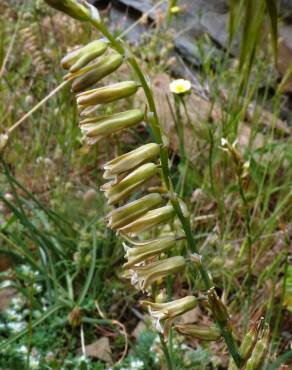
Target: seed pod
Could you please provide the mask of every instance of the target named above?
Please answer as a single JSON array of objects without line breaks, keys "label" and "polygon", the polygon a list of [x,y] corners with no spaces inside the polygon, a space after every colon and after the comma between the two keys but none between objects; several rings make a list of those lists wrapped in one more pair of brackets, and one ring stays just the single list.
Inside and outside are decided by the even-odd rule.
[{"label": "seed pod", "polygon": [[45,0],[50,6],[58,10],[63,12],[72,17],[81,21],[89,21],[92,17],[97,20],[99,20],[99,15],[97,9],[85,1],[75,0]]},{"label": "seed pod", "polygon": [[155,208],[161,205],[163,201],[161,195],[156,193],[152,193],[145,196],[135,201],[129,203],[121,207],[117,208],[110,212],[108,216],[109,224],[108,222],[109,227],[113,229],[117,229],[130,223],[134,220],[138,218],[150,210]]},{"label": "seed pod", "polygon": [[[114,114],[109,116],[105,116],[97,117],[91,120],[85,120],[81,122],[81,130],[88,144],[92,145],[96,143],[101,139],[114,133],[125,129],[135,125],[139,123],[143,120],[144,116],[143,112],[137,109],[133,109],[125,112]],[[89,122],[91,123],[84,123]]]},{"label": "seed pod", "polygon": [[132,95],[136,92],[138,88],[138,84],[133,81],[126,81],[118,83],[99,88],[93,89],[77,95],[77,103],[81,108],[97,104],[104,104],[128,97]]},{"label": "seed pod", "polygon": [[225,326],[229,321],[229,315],[225,305],[223,303],[219,298],[215,290],[215,288],[212,288],[208,290],[208,300],[210,308],[216,320],[220,325]]},{"label": "seed pod", "polygon": [[110,179],[115,177],[115,176],[131,170],[135,168],[139,165],[155,158],[159,155],[160,148],[158,144],[154,143],[149,143],[138,148],[132,151],[122,155],[108,162],[104,166],[105,171],[103,177],[106,179]]},{"label": "seed pod", "polygon": [[79,70],[80,76],[75,79],[72,84],[71,91],[75,93],[80,92],[85,90],[95,83],[96,83],[106,76],[110,74],[120,67],[123,61],[122,55],[116,53],[112,55],[106,56],[94,64]]},{"label": "seed pod", "polygon": [[127,225],[119,229],[120,232],[127,234],[132,233],[136,235],[140,233],[150,229],[155,226],[165,223],[172,219],[174,215],[174,210],[172,206],[168,205],[163,207],[152,210],[146,213],[146,214]]},{"label": "seed pod", "polygon": [[100,189],[104,191],[110,205],[114,204],[124,199],[130,195],[135,189],[143,184],[150,179],[159,172],[158,168],[155,164],[151,163],[146,163],[135,170],[124,178],[117,184],[113,184],[113,182],[110,182],[102,186]]},{"label": "seed pod", "polygon": [[213,325],[209,326],[205,325],[185,324],[179,324],[181,325],[176,325],[175,328],[178,332],[184,335],[194,338],[202,340],[211,341],[215,341],[219,340],[221,336],[220,331],[217,327]]},{"label": "seed pod", "polygon": [[0,153],[4,150],[8,143],[9,137],[9,135],[7,134],[0,134]]},{"label": "seed pod", "polygon": [[269,341],[269,328],[268,324],[266,324],[262,332],[262,334],[261,338],[256,344],[253,351],[251,356],[246,365],[246,370],[255,370],[259,369],[264,359],[264,357],[268,349]]},{"label": "seed pod", "polygon": [[169,302],[163,303],[158,303],[146,301],[141,301],[140,303],[149,307],[150,314],[154,320],[155,327],[164,334],[164,339],[167,339],[171,326],[175,318],[194,308],[197,304],[197,299],[193,296],[186,296],[186,297]]},{"label": "seed pod", "polygon": [[185,259],[181,256],[176,256],[154,262],[149,264],[145,266],[139,266],[129,270],[129,273],[131,277],[131,283],[144,292],[148,289],[153,282],[163,279],[169,275],[181,271],[185,268]]},{"label": "seed pod", "polygon": [[77,71],[96,58],[101,55],[107,50],[108,44],[105,42],[100,40],[96,40],[84,46],[72,51],[64,57],[61,61],[61,66],[65,69],[69,69],[72,74]]},{"label": "seed pod", "polygon": [[127,258],[128,262],[124,264],[124,268],[128,268],[138,263],[147,259],[147,258],[155,256],[165,252],[175,246],[176,239],[174,235],[170,235],[172,236],[168,236],[162,237],[157,239],[144,242],[141,242],[139,246],[132,247],[128,247],[126,243],[123,243],[126,253],[125,258]]}]

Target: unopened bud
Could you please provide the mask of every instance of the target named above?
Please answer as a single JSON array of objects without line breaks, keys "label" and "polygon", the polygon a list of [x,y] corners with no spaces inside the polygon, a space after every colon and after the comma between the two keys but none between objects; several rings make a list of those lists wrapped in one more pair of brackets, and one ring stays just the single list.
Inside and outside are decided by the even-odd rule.
[{"label": "unopened bud", "polygon": [[107,116],[96,117],[89,119],[84,120],[80,122],[80,127],[85,139],[88,144],[92,145],[96,143],[104,137],[106,137],[114,133],[125,129],[135,125],[139,123],[143,120],[144,116],[143,112],[137,109],[133,109],[128,111]]},{"label": "unopened bud", "polygon": [[142,242],[137,246],[131,247],[133,248],[128,247],[126,243],[124,243],[125,252],[126,252],[125,258],[127,258],[128,262],[124,264],[124,268],[128,268],[142,261],[144,261],[148,258],[158,255],[174,247],[176,240],[174,235],[172,236],[167,236],[163,237],[153,240]]},{"label": "unopened bud", "polygon": [[81,93],[77,97],[77,103],[81,108],[97,104],[104,104],[108,103],[124,98],[128,97],[136,93],[138,86],[137,82],[131,81],[125,81],[114,84],[94,89]]},{"label": "unopened bud", "polygon": [[129,203],[121,207],[117,208],[110,212],[108,216],[109,223],[109,227],[113,229],[118,229],[130,223],[141,216],[146,213],[150,210],[155,208],[161,205],[163,201],[163,199],[160,194],[154,193],[145,196],[139,199]]},{"label": "unopened bud", "polygon": [[74,73],[105,52],[108,46],[106,42],[100,40],[96,40],[84,46],[72,51],[64,57],[61,61],[61,66],[65,69],[69,69],[71,73]]},{"label": "unopened bud", "polygon": [[125,226],[119,229],[120,232],[127,234],[134,234],[136,235],[140,233],[148,230],[163,223],[165,223],[169,221],[173,218],[174,214],[174,210],[172,206],[168,205],[163,207],[152,210],[148,212],[144,215],[136,220]]},{"label": "unopened bud", "polygon": [[131,277],[131,283],[139,289],[143,291],[147,291],[151,284],[172,274],[181,271],[185,268],[185,263],[186,265],[185,259],[181,256],[176,256],[174,257],[166,258],[166,259],[153,262],[144,266],[139,266],[129,270],[129,273]]},{"label": "unopened bud", "polygon": [[100,189],[104,191],[110,205],[117,203],[126,198],[136,189],[157,174],[159,171],[158,167],[152,163],[147,163],[139,167],[129,174],[119,182],[115,185],[114,182],[110,182],[102,186]]},{"label": "unopened bud", "polygon": [[268,324],[266,324],[261,334],[261,338],[256,344],[253,351],[251,356],[246,365],[246,370],[256,370],[260,368],[262,363],[264,359],[264,357],[268,349],[269,341],[269,328]]},{"label": "unopened bud", "polygon": [[106,56],[102,58],[96,63],[82,69],[77,72],[79,76],[74,79],[74,73],[72,77],[74,80],[72,84],[72,89],[71,87],[72,92],[77,93],[85,90],[94,84],[98,82],[103,78],[110,74],[120,67],[123,61],[123,57],[117,53],[112,55]]},{"label": "unopened bud", "polygon": [[83,0],[45,0],[50,6],[60,11],[61,11],[70,16],[81,21],[88,21],[91,19],[98,21],[100,20],[99,14],[96,8],[92,5]]},{"label": "unopened bud", "polygon": [[221,336],[220,331],[217,327],[213,325],[211,326],[204,325],[186,324],[179,324],[181,325],[176,325],[175,328],[178,332],[184,335],[194,338],[202,340],[211,341],[215,341],[219,340]]},{"label": "unopened bud", "polygon": [[141,164],[153,159],[159,155],[160,148],[158,144],[154,143],[149,143],[138,148],[132,151],[122,155],[112,160],[104,165],[104,169],[105,171],[103,177],[106,179],[110,179],[115,177],[115,176],[131,170]]}]

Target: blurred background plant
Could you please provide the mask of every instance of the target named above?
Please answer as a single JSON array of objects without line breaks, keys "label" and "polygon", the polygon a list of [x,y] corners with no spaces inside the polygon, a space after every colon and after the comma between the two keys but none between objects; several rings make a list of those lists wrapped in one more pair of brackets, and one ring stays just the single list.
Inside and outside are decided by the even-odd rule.
[{"label": "blurred background plant", "polygon": [[[187,199],[193,218],[193,230],[222,300],[228,304],[237,335],[241,338],[250,319],[257,320],[263,315],[271,326],[271,344],[264,368],[275,369],[291,359],[291,269],[289,255],[291,248],[292,160],[290,128],[284,118],[283,111],[287,112],[287,96],[282,92],[290,71],[281,80],[274,68],[275,44],[277,30],[274,13],[266,1],[259,2],[257,12],[250,9],[256,2],[230,2],[230,46],[236,38],[238,25],[242,24],[243,36],[238,61],[221,49],[205,34],[192,41],[197,47],[200,69],[195,69],[175,52],[175,23],[182,13],[171,13],[171,7],[179,7],[185,12],[183,0],[155,8],[154,23],[144,14],[137,25],[147,25],[151,31],[143,34],[133,48],[153,82],[160,117],[169,141],[176,191]],[[105,369],[163,369],[165,365],[158,337],[148,317],[138,304],[139,295],[120,276],[123,259],[122,246],[112,233],[106,230],[104,216],[107,212],[107,205],[98,190],[102,182],[98,168],[115,154],[133,149],[148,138],[147,127],[128,131],[90,149],[82,143],[74,100],[66,86],[25,121],[11,137],[11,141],[1,158],[0,195],[1,308],[0,317],[1,352],[0,367],[4,369]],[[22,5],[17,1],[3,1],[0,6],[1,24],[0,58],[1,62],[1,132],[11,126],[62,81],[63,74],[59,65],[60,58],[77,45],[84,45],[98,35],[88,26],[50,9],[41,2],[29,1]],[[173,361],[177,369],[228,368],[228,357],[223,343],[185,339],[177,334],[172,338]],[[193,284],[200,290],[200,283],[196,270],[187,271],[185,279],[175,281],[175,289],[188,292]],[[170,90],[170,83],[176,76],[191,81],[191,93],[179,96]],[[189,315],[182,318],[185,323],[209,322],[205,307],[200,305]],[[107,7],[104,14],[116,35],[127,28],[126,21],[114,22]],[[272,44],[261,40],[266,11],[270,15]],[[239,154],[237,158],[220,142],[225,138]],[[120,72],[123,79],[130,73],[126,68]],[[129,102],[125,108],[130,108],[137,103]]]}]

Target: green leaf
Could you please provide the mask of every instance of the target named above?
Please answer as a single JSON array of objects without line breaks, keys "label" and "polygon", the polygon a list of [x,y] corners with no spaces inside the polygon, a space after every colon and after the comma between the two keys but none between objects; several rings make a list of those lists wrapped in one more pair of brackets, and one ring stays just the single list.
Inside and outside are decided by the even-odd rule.
[{"label": "green leaf", "polygon": [[277,48],[278,42],[278,17],[277,0],[265,0],[266,2],[266,6],[267,8],[271,26],[272,43],[274,52],[275,63],[277,62],[278,46]]}]

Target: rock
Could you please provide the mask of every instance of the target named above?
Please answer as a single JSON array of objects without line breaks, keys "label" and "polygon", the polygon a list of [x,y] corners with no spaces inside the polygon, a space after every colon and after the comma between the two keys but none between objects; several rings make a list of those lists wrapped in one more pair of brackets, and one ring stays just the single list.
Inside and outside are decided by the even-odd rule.
[{"label": "rock", "polygon": [[110,364],[112,364],[112,354],[108,337],[101,337],[101,338],[89,345],[85,346],[85,351],[87,356],[101,360]]}]

